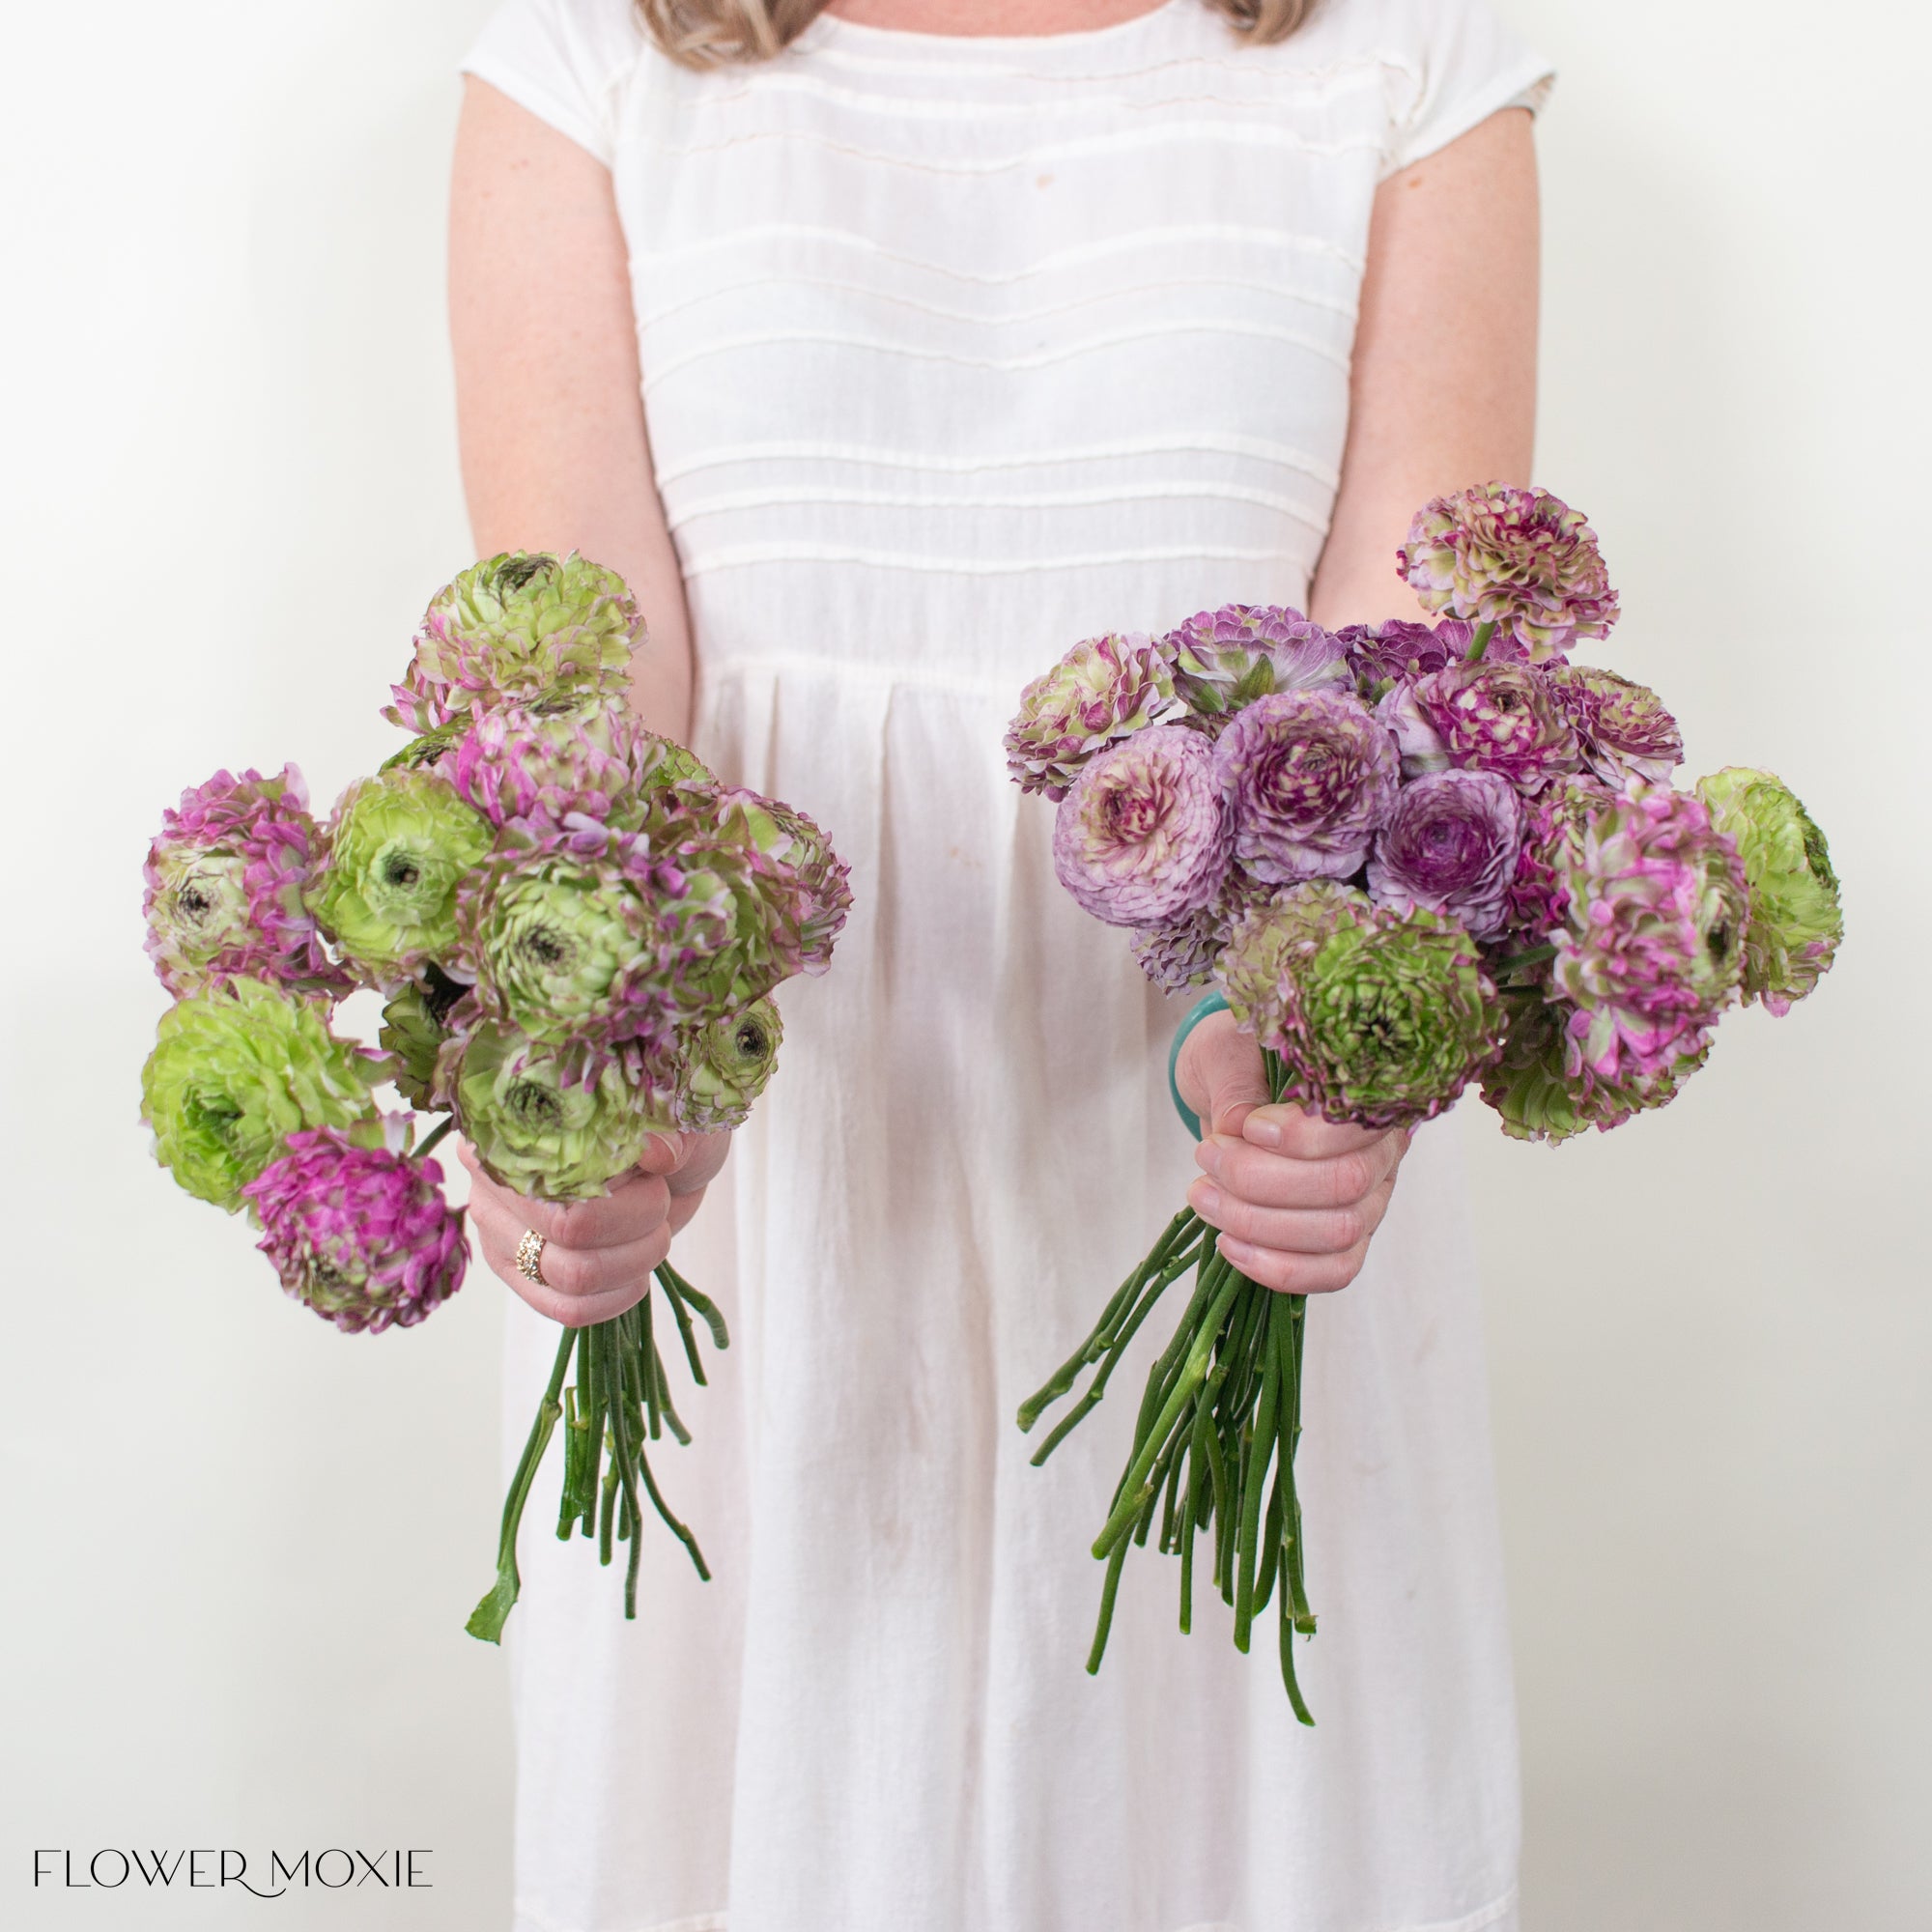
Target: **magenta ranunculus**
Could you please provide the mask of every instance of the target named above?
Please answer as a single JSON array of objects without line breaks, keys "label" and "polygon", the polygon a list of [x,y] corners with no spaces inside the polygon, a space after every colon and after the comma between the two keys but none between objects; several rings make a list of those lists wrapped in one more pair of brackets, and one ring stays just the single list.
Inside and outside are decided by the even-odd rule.
[{"label": "magenta ranunculus", "polygon": [[1564,875],[1572,840],[1579,836],[1587,813],[1614,801],[1619,794],[1592,777],[1573,776],[1554,781],[1525,801],[1520,847],[1505,908],[1507,927],[1528,943],[1538,943],[1563,920],[1569,900]]},{"label": "magenta ranunculus", "polygon": [[287,1151],[242,1190],[264,1232],[259,1247],[273,1263],[288,1293],[349,1333],[417,1323],[460,1288],[469,1257],[460,1210],[451,1208],[441,1193],[442,1174],[439,1163],[386,1149],[358,1148],[332,1128],[292,1133]]},{"label": "magenta ranunculus", "polygon": [[1405,777],[1449,768],[1494,771],[1524,792],[1536,792],[1553,779],[1582,769],[1582,756],[1576,733],[1555,701],[1539,668],[1524,664],[1459,662],[1390,693],[1377,714],[1397,738]]},{"label": "magenta ranunculus", "polygon": [[1192,616],[1166,637],[1160,647],[1173,666],[1176,694],[1200,717],[1220,717],[1239,710],[1259,698],[1281,691],[1347,687],[1348,671],[1343,646],[1333,635],[1293,608],[1232,605]]},{"label": "magenta ranunculus", "polygon": [[1166,652],[1145,634],[1117,634],[1082,641],[1073,646],[1053,668],[1027,685],[1005,740],[1009,772],[1022,790],[1062,800],[1085,765],[1112,745],[1175,715],[1180,708]]},{"label": "magenta ranunculus", "polygon": [[1535,662],[1566,654],[1577,640],[1606,637],[1619,611],[1595,534],[1584,517],[1547,492],[1492,482],[1434,499],[1417,513],[1398,558],[1403,575],[1426,610],[1479,624],[1495,623],[1498,635],[1513,635]]},{"label": "magenta ranunculus", "polygon": [[1547,686],[1575,731],[1584,762],[1597,777],[1617,787],[1634,778],[1665,784],[1685,754],[1681,729],[1653,690],[1597,667],[1552,664],[1545,674]]},{"label": "magenta ranunculus", "polygon": [[315,920],[302,902],[320,848],[319,829],[308,810],[304,781],[291,763],[271,779],[250,768],[238,778],[223,769],[203,784],[184,791],[178,809],[166,810],[144,867],[146,948],[164,985],[179,998],[233,979],[256,979],[299,990],[339,994],[353,982],[327,959]]},{"label": "magenta ranunculus", "polygon": [[1216,768],[1234,816],[1235,857],[1251,878],[1271,884],[1347,877],[1358,869],[1395,803],[1401,774],[1396,746],[1389,733],[1355,697],[1336,691],[1289,692],[1260,699],[1237,714],[1216,744]]},{"label": "magenta ranunculus", "polygon": [[1378,904],[1406,914],[1419,907],[1455,918],[1478,942],[1492,939],[1503,931],[1510,886],[1517,869],[1523,809],[1509,781],[1490,772],[1453,770],[1418,779],[1403,787],[1390,817],[1377,837],[1368,865],[1368,892]]},{"label": "magenta ranunculus", "polygon": [[574,708],[528,709],[506,706],[472,715],[470,725],[440,765],[464,799],[497,827],[539,813],[559,825],[574,814],[604,821],[639,793],[640,776],[660,745],[619,699],[592,700]]},{"label": "magenta ranunculus", "polygon": [[1084,910],[1111,924],[1143,926],[1173,922],[1209,903],[1221,886],[1229,862],[1229,824],[1211,745],[1199,732],[1179,724],[1145,729],[1093,760],[1080,774],[1059,807],[1052,836],[1057,877]]},{"label": "magenta ranunculus", "polygon": [[1690,794],[1634,781],[1626,792],[1586,812],[1563,847],[1559,869],[1567,898],[1563,924],[1555,930],[1551,984],[1588,1017],[1576,1050],[1594,1073],[1612,1081],[1647,1075],[1682,1056],[1686,1036],[1712,1025],[1739,991],[1749,900],[1745,870],[1733,839],[1715,830],[1704,805]]}]

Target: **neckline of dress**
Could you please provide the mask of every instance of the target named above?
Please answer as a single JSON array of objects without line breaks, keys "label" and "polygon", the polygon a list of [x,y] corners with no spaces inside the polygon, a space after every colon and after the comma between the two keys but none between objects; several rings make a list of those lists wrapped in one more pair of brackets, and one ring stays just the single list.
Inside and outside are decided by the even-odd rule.
[{"label": "neckline of dress", "polygon": [[800,49],[842,40],[901,51],[930,51],[937,55],[980,53],[1007,54],[1087,48],[1122,39],[1175,15],[1182,7],[1202,4],[1200,0],[1162,0],[1160,4],[1131,17],[1103,26],[1030,35],[973,35],[879,26],[821,12],[792,44]]}]

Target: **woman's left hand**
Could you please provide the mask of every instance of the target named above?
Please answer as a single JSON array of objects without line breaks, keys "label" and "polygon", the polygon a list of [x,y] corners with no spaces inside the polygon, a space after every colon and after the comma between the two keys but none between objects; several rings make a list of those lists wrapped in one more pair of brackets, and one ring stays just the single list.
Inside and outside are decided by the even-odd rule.
[{"label": "woman's left hand", "polygon": [[1219,1012],[1200,1023],[1183,1042],[1176,1082],[1208,1129],[1195,1155],[1204,1175],[1189,1188],[1188,1203],[1203,1220],[1222,1231],[1216,1243],[1221,1254],[1253,1281],[1275,1291],[1296,1293],[1328,1293],[1348,1286],[1360,1271],[1372,1238],[1385,1213],[1410,1135],[1405,1129],[1378,1130],[1333,1124],[1299,1107],[1269,1104],[1261,1051],[1251,1036],[1239,1033],[1229,1013]]}]

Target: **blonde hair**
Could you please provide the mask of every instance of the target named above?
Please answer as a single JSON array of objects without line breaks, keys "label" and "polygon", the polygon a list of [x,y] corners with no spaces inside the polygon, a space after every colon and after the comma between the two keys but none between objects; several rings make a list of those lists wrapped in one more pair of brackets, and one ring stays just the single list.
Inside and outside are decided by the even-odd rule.
[{"label": "blonde hair", "polygon": [[[661,48],[679,64],[697,69],[766,60],[776,55],[799,36],[823,10],[827,0],[636,0],[645,25]],[[1312,13],[1316,0],[1203,0],[1215,12],[1225,15],[1237,34],[1256,44],[1279,42],[1293,34]]]}]

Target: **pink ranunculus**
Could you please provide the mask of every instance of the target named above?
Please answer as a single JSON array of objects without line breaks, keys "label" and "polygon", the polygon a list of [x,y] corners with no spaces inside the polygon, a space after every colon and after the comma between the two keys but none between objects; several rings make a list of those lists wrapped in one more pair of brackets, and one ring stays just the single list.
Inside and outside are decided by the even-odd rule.
[{"label": "pink ranunculus", "polygon": [[264,1232],[258,1247],[272,1260],[287,1293],[348,1333],[416,1324],[460,1288],[469,1258],[460,1211],[444,1201],[440,1165],[395,1151],[355,1147],[338,1131],[326,1128],[290,1134],[287,1151],[242,1190]]}]

